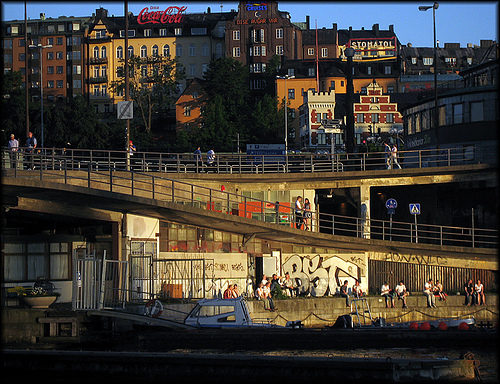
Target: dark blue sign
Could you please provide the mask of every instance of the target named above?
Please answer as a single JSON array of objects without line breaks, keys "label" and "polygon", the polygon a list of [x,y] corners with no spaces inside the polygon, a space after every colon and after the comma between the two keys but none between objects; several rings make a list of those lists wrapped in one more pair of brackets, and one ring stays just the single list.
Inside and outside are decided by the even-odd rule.
[{"label": "dark blue sign", "polygon": [[397,201],[395,199],[391,198],[386,201],[386,208],[389,210],[393,210],[397,208]]}]

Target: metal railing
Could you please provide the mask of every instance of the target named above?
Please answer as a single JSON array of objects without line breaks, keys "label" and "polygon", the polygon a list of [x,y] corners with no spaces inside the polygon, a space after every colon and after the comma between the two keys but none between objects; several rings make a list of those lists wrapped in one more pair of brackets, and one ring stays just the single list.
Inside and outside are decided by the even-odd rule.
[{"label": "metal railing", "polygon": [[[27,152],[25,147],[16,152],[10,152],[4,147],[2,153],[2,169],[14,168],[23,169],[42,167],[46,169],[60,170],[64,169],[71,170],[130,170],[144,172],[177,173],[202,173],[209,172],[231,174],[302,173],[364,171],[388,168],[387,159],[389,154],[385,152],[314,154],[253,155],[225,153],[216,155],[213,164],[207,165],[207,155],[201,155],[201,161],[197,161],[196,155],[183,153],[135,152],[130,156],[126,151],[121,151],[50,148],[37,149],[34,153]],[[490,163],[497,164],[497,148],[492,146],[478,148],[471,146],[467,147],[424,150],[398,151],[398,162],[402,168],[419,168]]]},{"label": "metal railing", "polygon": [[[230,192],[210,188],[168,178],[157,173],[133,172],[116,172],[113,167],[98,167],[91,163],[84,169],[79,167],[79,172],[68,172],[75,163],[72,159],[59,159],[60,163],[58,167],[41,166],[33,171],[26,171],[15,168],[5,173],[3,177],[25,178],[36,179],[99,190],[165,201],[220,213],[234,215],[275,224],[296,227],[296,213],[290,203],[276,203],[257,199]],[[475,228],[443,226],[411,223],[359,218],[314,212],[311,224],[312,230],[316,232],[355,237],[428,244],[486,248],[497,248],[497,230]]]}]

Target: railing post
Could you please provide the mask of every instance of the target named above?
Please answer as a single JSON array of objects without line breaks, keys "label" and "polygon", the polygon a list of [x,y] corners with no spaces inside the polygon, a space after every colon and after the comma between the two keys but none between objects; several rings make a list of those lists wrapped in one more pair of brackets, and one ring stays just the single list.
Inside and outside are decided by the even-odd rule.
[{"label": "railing post", "polygon": [[130,173],[131,177],[131,194],[133,197],[134,193],[134,172],[131,171]]},{"label": "railing post", "polygon": [[173,181],[172,179],[171,184],[172,197],[171,201],[174,202],[175,198],[174,199],[175,194],[174,189],[175,188],[174,183],[174,179]]},{"label": "railing post", "polygon": [[155,199],[155,176],[153,175],[151,176],[152,182],[152,199]]},{"label": "railing post", "polygon": [[113,179],[112,170],[110,166],[109,168],[109,189],[111,193],[113,189]]}]

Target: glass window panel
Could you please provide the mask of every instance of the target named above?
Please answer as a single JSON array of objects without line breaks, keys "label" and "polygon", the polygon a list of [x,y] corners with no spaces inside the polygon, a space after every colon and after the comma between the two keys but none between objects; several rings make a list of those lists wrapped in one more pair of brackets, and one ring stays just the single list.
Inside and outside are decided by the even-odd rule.
[{"label": "glass window panel", "polygon": [[27,247],[27,252],[30,253],[37,253],[44,252],[45,250],[45,243],[29,243]]},{"label": "glass window panel", "polygon": [[15,243],[4,243],[4,250],[5,254],[16,253],[22,253],[24,249],[23,244]]},{"label": "glass window panel", "polygon": [[14,256],[6,255],[4,258],[4,281],[24,280],[24,270],[25,272],[24,263],[24,256]]},{"label": "glass window panel", "polygon": [[70,279],[70,259],[68,254],[63,254],[59,255],[50,255],[50,279]]},{"label": "glass window panel", "polygon": [[42,254],[37,255],[29,255],[27,258],[27,280],[35,280],[40,277],[46,277],[47,267],[46,257]]}]

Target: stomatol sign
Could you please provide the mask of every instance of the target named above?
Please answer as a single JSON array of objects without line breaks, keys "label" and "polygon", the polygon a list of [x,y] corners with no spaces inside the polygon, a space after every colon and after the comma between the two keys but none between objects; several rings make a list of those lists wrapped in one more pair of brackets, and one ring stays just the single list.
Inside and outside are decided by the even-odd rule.
[{"label": "stomatol sign", "polygon": [[150,6],[152,7],[147,7],[141,10],[137,18],[137,22],[140,24],[146,24],[150,23],[155,24],[178,24],[184,22],[184,16],[183,12],[187,9],[187,6],[177,7],[179,6],[171,6],[162,11],[156,6]]}]

